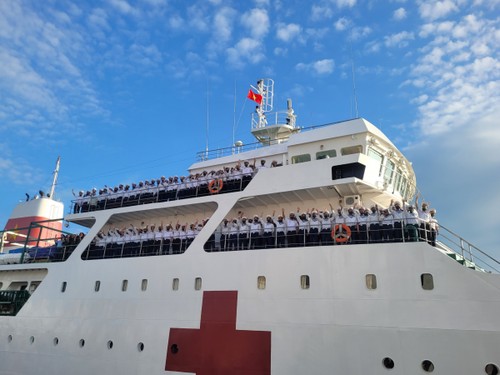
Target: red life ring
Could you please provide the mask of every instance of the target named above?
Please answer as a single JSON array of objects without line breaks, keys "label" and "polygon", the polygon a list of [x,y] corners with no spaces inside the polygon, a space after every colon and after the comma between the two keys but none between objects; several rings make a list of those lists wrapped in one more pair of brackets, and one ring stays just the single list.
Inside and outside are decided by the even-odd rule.
[{"label": "red life ring", "polygon": [[347,225],[343,224],[341,225],[337,224],[334,228],[331,233],[331,237],[338,243],[344,243],[348,241],[351,236],[351,230]]},{"label": "red life ring", "polygon": [[221,179],[215,179],[209,182],[208,189],[211,194],[215,194],[219,193],[222,189],[223,185],[223,180]]}]

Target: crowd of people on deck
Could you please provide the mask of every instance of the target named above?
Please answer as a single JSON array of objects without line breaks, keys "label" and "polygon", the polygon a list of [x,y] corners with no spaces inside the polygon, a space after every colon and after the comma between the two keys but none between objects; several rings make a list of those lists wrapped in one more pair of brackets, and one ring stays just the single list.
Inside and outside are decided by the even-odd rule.
[{"label": "crowd of people on deck", "polygon": [[99,232],[98,234],[82,257],[84,259],[109,258],[114,258],[157,255],[178,254],[183,253],[202,229],[208,220],[209,219],[197,220],[193,223],[180,224],[179,221],[175,224],[170,223],[166,225],[161,224],[157,226],[153,224],[147,225],[143,222],[139,228],[132,224],[126,228],[116,228]]},{"label": "crowd of people on deck", "polygon": [[353,207],[345,208],[340,206],[335,212],[330,204],[330,210],[319,211],[313,208],[302,213],[299,207],[296,212],[290,212],[287,218],[283,209],[280,215],[276,217],[274,213],[263,218],[256,215],[247,219],[240,211],[237,218],[225,219],[220,226],[220,241],[214,234],[204,248],[208,251],[219,251],[284,247],[329,245],[413,241],[426,241],[434,246],[439,228],[434,209],[430,210],[425,202],[419,208],[417,199],[416,206],[392,201],[389,208],[382,209],[375,205],[369,209],[362,207]]},{"label": "crowd of people on deck", "polygon": [[[261,160],[258,166],[254,160],[252,165],[249,161],[239,162],[233,167],[227,167],[217,170],[205,171],[185,176],[175,176],[167,177],[163,176],[157,179],[145,180],[137,183],[123,184],[113,187],[104,186],[101,190],[94,188],[85,192],[80,190],[77,195],[73,190],[74,200],[73,213],[77,213],[128,206],[196,197],[219,193],[233,192],[243,190],[258,171],[263,168],[268,168],[265,160]],[[272,161],[270,168],[279,166],[278,162]]]},{"label": "crowd of people on deck", "polygon": [[[281,209],[281,215],[275,216],[275,212],[266,216],[253,215],[247,218],[242,211],[238,212],[237,217],[224,219],[204,245],[204,249],[209,252],[306,246],[333,245],[418,241],[425,241],[435,247],[439,226],[436,217],[436,210],[430,209],[426,203],[419,206],[417,197],[415,206],[392,201],[388,208],[382,209],[375,205],[368,209],[360,206],[345,208],[341,206],[334,210],[331,204],[329,210],[319,211],[313,208],[303,212],[298,207],[296,212],[290,212],[288,216]],[[143,222],[139,228],[131,224],[128,228],[115,228],[99,233],[83,256],[84,259],[108,258],[176,254],[183,253],[190,245],[209,220],[208,218],[191,223],[162,225],[145,225]]]}]

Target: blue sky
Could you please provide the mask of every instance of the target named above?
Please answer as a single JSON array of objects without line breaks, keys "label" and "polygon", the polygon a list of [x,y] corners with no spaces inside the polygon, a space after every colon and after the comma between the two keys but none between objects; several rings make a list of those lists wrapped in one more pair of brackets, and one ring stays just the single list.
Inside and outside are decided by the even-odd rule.
[{"label": "blue sky", "polygon": [[421,192],[436,209],[441,223],[500,259],[498,208],[500,204],[500,173],[499,86],[500,4],[499,0],[385,1],[342,0],[296,1],[156,0],[58,1],[4,1],[0,5],[0,223],[5,223],[14,205],[28,193],[48,188],[57,155],[62,158],[57,198],[69,203],[72,191],[184,173],[207,142],[207,96],[209,105],[208,140],[210,149],[232,145],[234,125],[236,138],[252,143],[249,118],[254,106],[245,99],[248,88],[261,76],[275,79],[275,109],[284,109],[288,97],[292,98],[300,126],[311,126],[355,117],[352,72],[353,60],[359,114],[381,128],[413,163]]}]

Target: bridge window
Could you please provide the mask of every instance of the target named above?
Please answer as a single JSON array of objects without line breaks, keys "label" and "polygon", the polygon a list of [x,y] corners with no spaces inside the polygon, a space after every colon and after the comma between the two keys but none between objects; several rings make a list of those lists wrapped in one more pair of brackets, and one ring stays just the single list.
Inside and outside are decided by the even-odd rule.
[{"label": "bridge window", "polygon": [[382,174],[383,161],[384,157],[383,157],[382,153],[379,152],[371,148],[369,148],[368,151],[368,156],[377,161],[380,167],[379,168],[379,176],[383,175]]},{"label": "bridge window", "polygon": [[266,288],[266,277],[264,276],[258,276],[257,283],[257,287],[262,290]]},{"label": "bridge window", "polygon": [[434,289],[433,277],[432,274],[426,273],[422,274],[421,275],[421,284],[423,289],[426,290],[430,290]]},{"label": "bridge window", "polygon": [[320,151],[316,153],[316,160],[326,159],[328,158],[332,158],[337,156],[336,150],[327,150],[325,151]]},{"label": "bridge window", "polygon": [[363,147],[360,145],[355,145],[357,146],[352,146],[346,147],[341,149],[341,155],[346,156],[344,155],[358,154],[363,152]]},{"label": "bridge window", "polygon": [[292,157],[292,164],[295,164],[307,162],[311,161],[311,155],[309,154],[303,154],[301,155],[297,155]]},{"label": "bridge window", "polygon": [[393,178],[393,174],[395,166],[394,162],[391,161],[387,161],[386,167],[385,174],[384,178],[387,183],[391,183]]},{"label": "bridge window", "polygon": [[377,289],[377,280],[376,275],[372,274],[367,274],[365,277],[365,279],[366,287],[371,290]]},{"label": "bridge window", "polygon": [[310,287],[310,277],[307,275],[301,275],[300,281],[301,283],[301,288],[304,289],[309,289]]},{"label": "bridge window", "polygon": [[338,165],[332,167],[332,180],[335,180],[344,178],[355,177],[361,179],[363,179],[364,174],[365,170],[365,165],[358,163],[350,163],[348,164]]}]

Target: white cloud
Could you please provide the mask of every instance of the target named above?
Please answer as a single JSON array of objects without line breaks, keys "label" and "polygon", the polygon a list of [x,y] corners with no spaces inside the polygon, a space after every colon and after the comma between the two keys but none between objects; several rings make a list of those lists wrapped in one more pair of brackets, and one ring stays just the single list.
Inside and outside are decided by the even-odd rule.
[{"label": "white cloud", "polygon": [[351,24],[350,20],[344,17],[340,17],[334,24],[334,26],[337,31],[343,31],[347,29]]},{"label": "white cloud", "polygon": [[270,23],[269,17],[267,11],[263,9],[255,8],[246,12],[242,15],[241,20],[242,24],[248,29],[252,37],[256,39],[260,39],[267,35],[269,31]]},{"label": "white cloud", "polygon": [[324,20],[325,19],[329,19],[333,16],[333,12],[331,8],[329,6],[319,5],[314,4],[311,8],[311,20],[316,21]]},{"label": "white cloud", "polygon": [[409,43],[409,41],[414,39],[414,34],[411,32],[404,31],[399,33],[390,35],[385,37],[384,40],[384,44],[388,47],[400,47],[398,48],[406,47]]},{"label": "white cloud", "polygon": [[338,8],[342,8],[347,7],[351,8],[355,6],[356,4],[356,0],[332,0],[332,2],[336,4]]},{"label": "white cloud", "polygon": [[255,39],[249,38],[243,38],[238,41],[234,47],[229,48],[226,50],[228,63],[234,68],[242,68],[247,62],[253,64],[259,63],[261,61],[265,58],[263,51],[263,47],[261,42]]},{"label": "white cloud", "polygon": [[167,22],[170,28],[171,28],[175,30],[179,30],[183,28],[185,23],[184,19],[179,15],[175,14],[168,18]]},{"label": "white cloud", "polygon": [[362,27],[353,27],[351,30],[350,34],[350,38],[354,41],[356,41],[364,38],[370,34],[371,34],[372,30],[370,27],[366,26]]},{"label": "white cloud", "polygon": [[444,17],[453,12],[457,12],[459,8],[458,9],[458,4],[462,2],[461,0],[426,0],[420,2],[419,7],[420,16],[424,19],[431,21]]},{"label": "white cloud", "polygon": [[299,71],[311,71],[319,75],[326,75],[331,74],[334,70],[335,65],[334,60],[330,59],[319,60],[311,63],[298,63],[295,68]]},{"label": "white cloud", "polygon": [[404,20],[407,16],[407,12],[406,12],[405,8],[401,7],[394,11],[393,15],[393,19],[397,20],[398,21]]},{"label": "white cloud", "polygon": [[284,42],[290,42],[294,40],[295,38],[299,37],[302,31],[302,27],[300,25],[292,23],[290,24],[283,24],[281,23],[277,25],[277,37],[278,39],[283,41]]},{"label": "white cloud", "polygon": [[233,23],[234,17],[236,13],[234,9],[227,7],[223,7],[216,12],[214,16],[214,39],[220,42],[224,42],[228,41],[231,37],[232,32],[233,28]]},{"label": "white cloud", "polygon": [[116,9],[120,12],[124,14],[131,15],[138,15],[138,10],[133,7],[125,0],[109,0],[109,3]]}]

